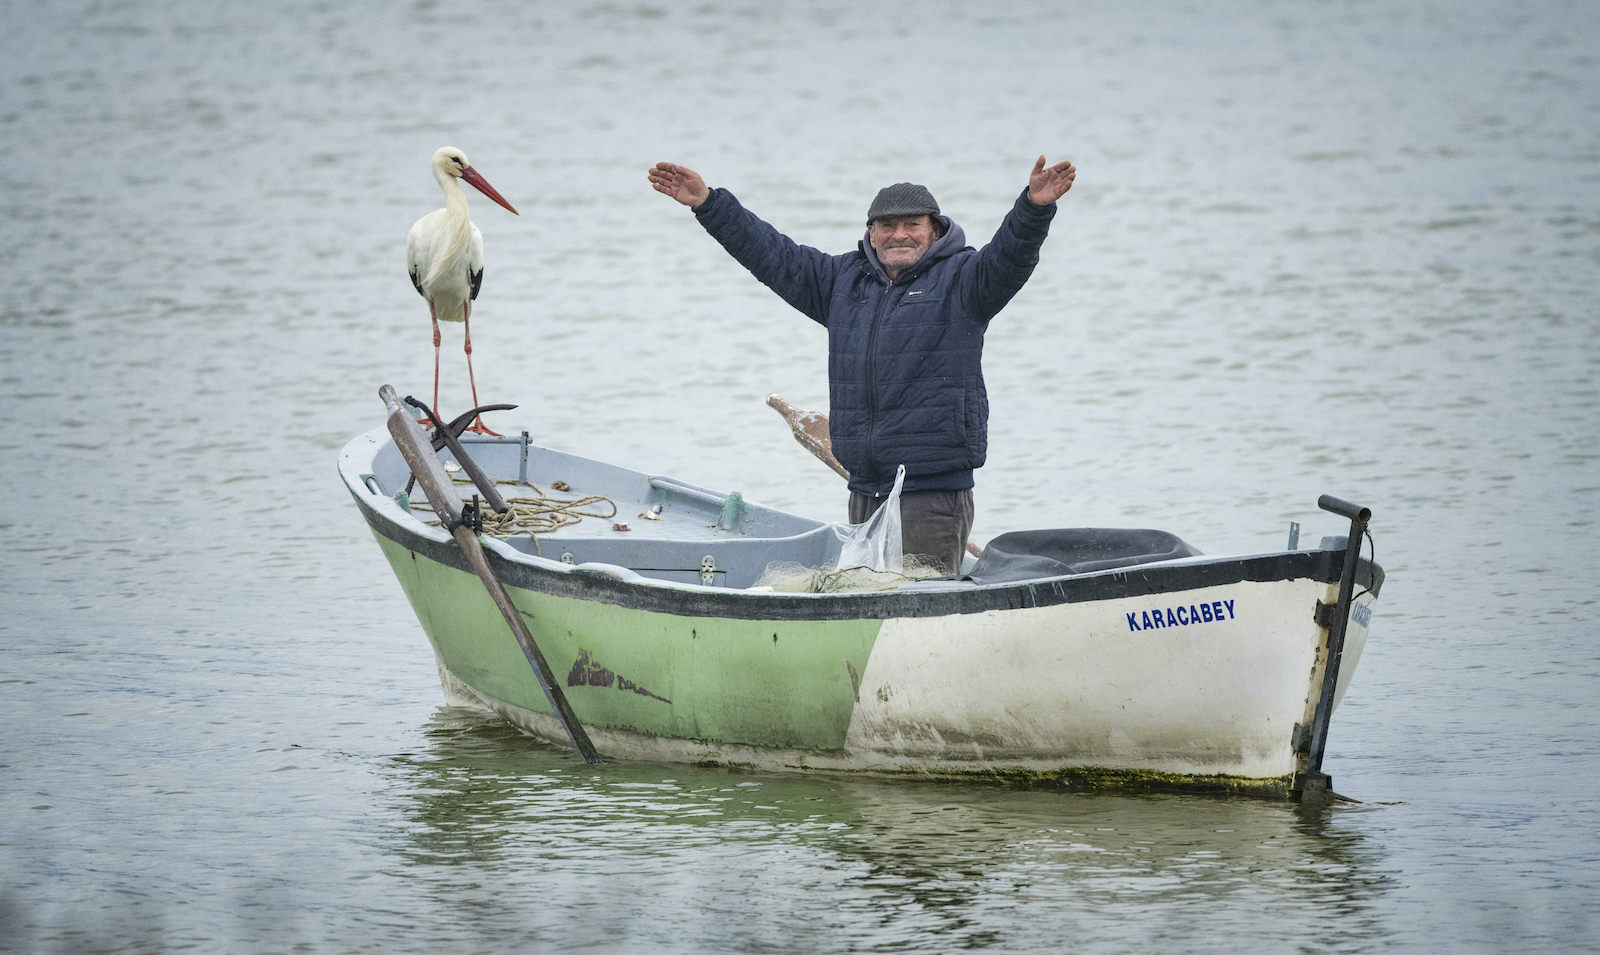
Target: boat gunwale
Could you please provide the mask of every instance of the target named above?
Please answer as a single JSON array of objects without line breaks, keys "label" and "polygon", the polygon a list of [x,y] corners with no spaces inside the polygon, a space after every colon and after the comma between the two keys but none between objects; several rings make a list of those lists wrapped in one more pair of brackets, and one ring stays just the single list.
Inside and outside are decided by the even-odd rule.
[{"label": "boat gunwale", "polygon": [[[1030,608],[1182,592],[1243,582],[1270,582],[1309,578],[1332,586],[1341,579],[1344,549],[1293,551],[1254,555],[1189,558],[1030,581],[971,585],[958,588],[816,594],[798,594],[686,585],[656,578],[625,579],[601,568],[569,565],[522,553],[508,559],[505,545],[484,549],[491,566],[504,585],[529,591],[687,617],[776,620],[827,620],[932,617]],[[472,572],[463,553],[453,541],[440,541],[403,525],[379,511],[353,487],[352,495],[372,531],[423,557],[466,573]],[[1358,564],[1358,582],[1376,596],[1383,582],[1383,570],[1363,557]]]}]

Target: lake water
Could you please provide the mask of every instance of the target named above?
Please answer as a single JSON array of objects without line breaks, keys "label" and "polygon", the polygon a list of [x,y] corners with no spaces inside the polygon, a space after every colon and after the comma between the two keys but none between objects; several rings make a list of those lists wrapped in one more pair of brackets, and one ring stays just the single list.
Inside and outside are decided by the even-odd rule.
[{"label": "lake water", "polygon": [[[998,951],[1596,951],[1600,890],[1600,603],[1600,6],[1513,2],[853,4],[61,3],[0,5],[0,397],[0,463],[0,950],[21,952]],[[991,235],[1040,151],[1080,166],[1031,283],[991,326],[985,363],[994,413],[973,538],[1051,525],[1160,527],[1211,553],[1281,548],[1292,520],[1310,542],[1344,527],[1314,504],[1326,492],[1367,504],[1387,583],[1354,684],[1334,721],[1325,766],[1350,802],[1319,808],[1243,799],[1024,792],[980,786],[776,776],[637,762],[591,767],[494,722],[445,708],[426,640],[333,469],[345,440],[380,423],[379,384],[426,395],[432,359],[426,310],[403,274],[405,230],[440,201],[427,161],[454,144],[523,214],[471,199],[489,254],[474,330],[480,394],[522,406],[496,421],[549,445],[727,490],[813,516],[843,519],[841,483],[796,445],[763,396],[826,409],[825,334],[751,279],[643,176],[658,159],[689,164],[800,241],[835,252],[851,248],[880,185],[921,181],[976,242]],[[458,327],[446,328],[445,410],[467,403]]]}]

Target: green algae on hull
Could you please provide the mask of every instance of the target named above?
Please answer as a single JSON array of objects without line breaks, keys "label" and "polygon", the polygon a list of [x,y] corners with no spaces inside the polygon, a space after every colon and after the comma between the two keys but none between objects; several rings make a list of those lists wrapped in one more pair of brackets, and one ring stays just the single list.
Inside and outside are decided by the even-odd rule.
[{"label": "green algae on hull", "polygon": [[1014,787],[1073,792],[1153,792],[1196,793],[1286,797],[1293,778],[1291,773],[1280,777],[1256,778],[1218,774],[1188,775],[1148,770],[1076,767],[1042,772],[1023,770],[997,770],[973,775],[990,778]]},{"label": "green algae on hull", "polygon": [[1009,788],[1069,792],[1136,794],[1141,793],[1174,793],[1284,798],[1290,795],[1293,773],[1278,777],[1257,778],[1220,774],[1189,775],[1146,770],[1086,766],[1045,771],[1011,768],[992,768],[963,771],[946,769],[893,771],[875,770],[856,771],[863,775],[894,777],[915,777],[933,780],[995,783]]},{"label": "green algae on hull", "polygon": [[[1149,770],[1124,769],[1090,766],[1044,771],[1013,768],[989,768],[966,771],[947,769],[847,769],[792,766],[794,771],[832,775],[892,779],[909,778],[940,782],[964,782],[989,783],[1012,789],[1078,793],[1133,794],[1163,793],[1271,798],[1290,798],[1293,773],[1277,777],[1256,778],[1223,774],[1180,774]],[[695,761],[693,765],[703,768],[717,768],[760,773],[764,768],[744,761],[712,758]]]}]

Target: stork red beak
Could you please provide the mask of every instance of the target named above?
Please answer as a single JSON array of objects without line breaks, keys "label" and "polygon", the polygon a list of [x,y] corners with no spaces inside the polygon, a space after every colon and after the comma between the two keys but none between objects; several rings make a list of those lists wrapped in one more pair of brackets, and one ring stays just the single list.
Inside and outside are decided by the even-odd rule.
[{"label": "stork red beak", "polygon": [[508,201],[503,198],[484,178],[471,167],[467,167],[462,172],[462,178],[487,197],[494,201],[514,214],[518,214]]}]

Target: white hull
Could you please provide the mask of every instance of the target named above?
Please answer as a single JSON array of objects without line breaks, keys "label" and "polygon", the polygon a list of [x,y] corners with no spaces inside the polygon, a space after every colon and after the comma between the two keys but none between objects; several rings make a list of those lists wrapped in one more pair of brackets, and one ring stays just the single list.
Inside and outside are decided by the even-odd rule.
[{"label": "white hull", "polygon": [[[1309,727],[1322,681],[1326,632],[1315,626],[1306,608],[1335,600],[1337,587],[1306,580],[1245,583],[1159,597],[1162,607],[1232,602],[1232,619],[1130,632],[1126,615],[1150,612],[1149,597],[931,618],[886,619],[864,672],[842,751],[825,753],[664,737],[595,727],[588,731],[600,751],[615,758],[734,765],[769,771],[818,771],[953,776],[1057,773],[1067,768],[1166,775],[1277,781],[1297,771],[1291,736],[1296,723]],[[564,735],[556,718],[486,696],[452,673],[439,659],[440,678],[448,704],[488,709],[532,735],[563,745]],[[1369,628],[1351,619],[1335,697],[1336,708],[1356,669]],[[1365,594],[1357,603],[1370,609],[1374,598]]]}]

